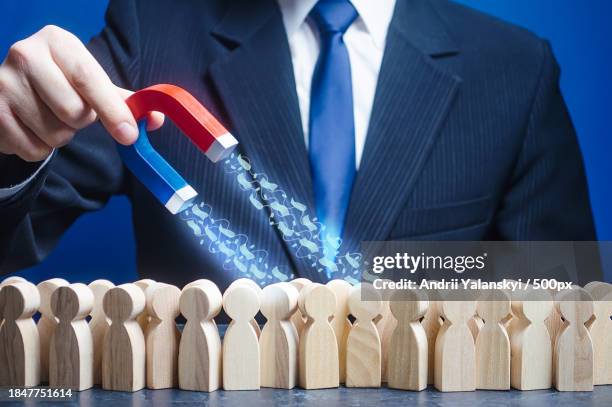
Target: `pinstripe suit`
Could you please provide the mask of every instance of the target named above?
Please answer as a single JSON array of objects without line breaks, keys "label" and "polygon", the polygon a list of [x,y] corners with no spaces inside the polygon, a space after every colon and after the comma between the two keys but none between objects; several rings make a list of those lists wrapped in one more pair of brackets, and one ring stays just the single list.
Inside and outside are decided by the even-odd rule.
[{"label": "pinstripe suit", "polygon": [[[570,119],[558,88],[559,70],[548,44],[526,31],[445,0],[398,0],[388,35],[363,156],[350,201],[342,250],[359,250],[359,241],[392,239],[471,240],[595,240],[595,234],[581,155]],[[110,1],[105,30],[89,44],[89,48],[118,85],[135,90],[156,83],[173,83],[188,89],[228,126],[240,141],[240,150],[251,158],[255,170],[266,173],[292,196],[313,208],[312,188],[289,50],[280,13],[274,0]],[[47,255],[61,235],[80,214],[101,208],[113,194],[126,194],[132,201],[139,273],[150,278],[182,284],[199,277],[212,278],[224,287],[235,277],[223,271],[214,256],[202,249],[185,224],[168,213],[142,185],[122,166],[113,143],[98,124],[79,133],[71,143],[60,151],[28,187],[0,205],[0,271],[7,272],[31,265]],[[291,267],[297,275],[321,280],[305,261],[296,257],[262,213],[256,211],[221,166],[212,164],[171,125],[149,136],[154,145],[214,209],[216,217],[230,219],[234,228],[248,235],[255,246],[269,251],[269,263]],[[15,178],[31,172],[31,167],[13,158],[3,164]]]}]

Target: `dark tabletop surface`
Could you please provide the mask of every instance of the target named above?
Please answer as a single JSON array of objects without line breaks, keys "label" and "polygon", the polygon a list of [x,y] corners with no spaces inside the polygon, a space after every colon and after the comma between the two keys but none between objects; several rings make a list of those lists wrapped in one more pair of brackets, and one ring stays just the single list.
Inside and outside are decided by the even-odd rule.
[{"label": "dark tabletop surface", "polygon": [[[87,406],[139,406],[154,405],[159,406],[201,404],[254,407],[279,405],[284,406],[312,406],[323,407],[333,405],[348,406],[375,405],[388,407],[420,405],[427,406],[473,406],[477,405],[490,406],[575,406],[579,405],[598,406],[612,406],[612,385],[596,386],[594,392],[558,392],[553,390],[531,391],[484,391],[453,393],[442,393],[430,388],[421,392],[400,391],[385,388],[371,389],[344,388],[321,390],[309,390],[295,389],[291,390],[263,389],[256,391],[225,391],[221,390],[211,393],[186,391],[174,389],[162,390],[143,390],[132,393],[106,391],[96,388],[81,392],[75,392],[70,400],[60,401],[29,401],[28,404],[39,404],[66,406],[76,405]],[[0,405],[9,405],[4,397],[4,402],[0,401]]]}]

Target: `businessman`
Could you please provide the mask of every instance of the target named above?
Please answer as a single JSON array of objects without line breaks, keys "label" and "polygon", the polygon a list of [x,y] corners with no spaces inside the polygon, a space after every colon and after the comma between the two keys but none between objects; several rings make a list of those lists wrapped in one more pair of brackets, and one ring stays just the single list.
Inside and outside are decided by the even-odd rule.
[{"label": "businessman", "polygon": [[[240,142],[240,151],[250,157],[255,171],[262,172],[311,209],[329,229],[344,237],[341,251],[358,249],[363,240],[596,240],[582,160],[573,126],[558,87],[559,69],[547,42],[522,29],[445,0],[182,0],[111,0],[107,13],[105,29],[86,46],[61,28],[49,27],[12,46],[0,69],[0,225],[0,272],[12,272],[43,260],[78,215],[102,208],[111,196],[124,193],[131,200],[140,275],[179,284],[204,276],[226,286],[233,277],[219,265],[219,260],[205,250],[179,217],[170,215],[122,164],[115,143],[130,144],[137,138],[136,125],[124,101],[130,92],[157,83],[173,83],[190,91],[228,127]],[[151,114],[148,121],[152,143],[214,209],[214,216],[231,220],[232,227],[269,252],[267,262],[291,268],[298,275],[319,281],[325,278],[295,255],[261,211],[256,211],[220,165],[212,164],[170,124],[163,125],[161,114]]]}]

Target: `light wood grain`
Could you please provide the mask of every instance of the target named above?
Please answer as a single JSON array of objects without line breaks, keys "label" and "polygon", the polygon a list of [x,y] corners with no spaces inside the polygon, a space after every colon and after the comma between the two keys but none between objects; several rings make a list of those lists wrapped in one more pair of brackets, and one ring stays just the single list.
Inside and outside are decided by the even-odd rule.
[{"label": "light wood grain", "polygon": [[111,325],[105,334],[104,341],[102,369],[102,384],[104,389],[130,392],[142,389],[145,385],[145,368],[146,364],[145,345],[145,340],[142,330],[135,318],[143,312],[146,303],[145,296],[141,289],[134,284],[124,284],[108,290],[103,299],[103,308],[106,315],[111,321]]},{"label": "light wood grain", "polygon": [[476,301],[454,300],[446,299],[440,302],[442,314],[444,318],[444,323],[438,334],[435,350],[435,365],[434,384],[437,389],[444,392],[455,391],[471,391],[475,390],[476,365],[475,346],[473,337],[467,325],[468,320],[475,314]]},{"label": "light wood grain", "polygon": [[260,352],[257,334],[251,322],[260,309],[261,303],[261,296],[250,284],[237,284],[227,289],[223,297],[223,309],[232,320],[225,333],[223,344],[223,386],[225,390],[256,390],[260,388]]},{"label": "light wood grain", "polygon": [[[146,305],[141,314],[137,316],[137,321],[142,331],[146,338],[149,322],[150,324],[150,317]],[[147,288],[156,284],[156,281],[149,279],[142,279],[133,283],[140,288],[145,296],[145,301],[147,300],[146,295]]]},{"label": "light wood grain", "polygon": [[391,312],[389,302],[388,300],[383,300],[381,315],[376,322],[376,326],[381,340],[381,353],[382,357],[381,362],[381,381],[385,383],[388,381],[388,365],[389,347],[392,334],[397,325],[397,321]]},{"label": "light wood grain", "polygon": [[510,296],[503,290],[487,290],[480,294],[477,304],[477,314],[485,322],[476,339],[475,345],[476,359],[476,388],[490,390],[506,390],[510,388],[510,341],[504,324],[511,312]]},{"label": "light wood grain", "polygon": [[94,304],[94,296],[89,286],[79,283],[58,287],[51,296],[51,308],[53,315],[59,322],[52,335],[50,342],[49,367],[49,385],[53,388],[67,388],[80,391],[93,387],[93,341],[90,329],[85,319],[92,309]]},{"label": "light wood grain", "polygon": [[380,387],[381,383],[382,361],[382,347],[380,337],[374,321],[380,317],[383,306],[380,292],[367,282],[353,286],[350,290],[348,300],[348,310],[355,318],[355,322],[350,330],[346,344],[346,387]]},{"label": "light wood grain", "polygon": [[[291,320],[295,327],[298,333],[298,337],[302,335],[303,330],[306,324],[307,318],[304,316],[302,314],[298,307],[293,315],[292,314]],[[291,281],[290,280],[290,284],[296,288],[298,292],[301,292],[302,288],[312,283],[310,279],[304,278],[298,278]]]},{"label": "light wood grain", "polygon": [[552,343],[549,332],[545,324],[545,320],[550,314],[553,307],[552,296],[547,290],[535,289],[530,287],[526,290],[515,291],[511,297],[511,304],[514,316],[510,325],[511,361],[511,387],[521,390],[529,390],[546,389],[552,387]]},{"label": "light wood grain", "polygon": [[402,290],[394,293],[390,300],[390,307],[391,311],[398,322],[397,326],[392,335],[389,350],[389,360],[388,387],[393,388],[416,391],[421,391],[427,387],[428,378],[429,351],[427,334],[420,320],[427,312],[429,304],[425,291],[409,290]]},{"label": "light wood grain", "polygon": [[560,292],[555,298],[555,306],[566,323],[565,327],[561,330],[555,342],[554,363],[555,387],[561,391],[592,391],[594,383],[593,377],[594,363],[592,338],[584,324],[593,316],[593,303],[592,298],[586,290],[575,285],[571,289]]},{"label": "light wood grain", "polygon": [[54,278],[42,282],[37,285],[41,301],[39,309],[40,315],[37,325],[40,341],[40,376],[41,382],[46,383],[49,381],[49,366],[50,344],[51,338],[58,324],[57,318],[53,317],[50,304],[53,292],[58,288],[70,284],[66,280],[59,278]]},{"label": "light wood grain", "polygon": [[146,381],[148,389],[160,389],[178,387],[178,357],[180,338],[180,333],[175,321],[179,314],[179,305],[181,290],[175,286],[168,284],[158,283],[148,287],[145,295],[147,299],[146,309],[150,319],[145,337],[146,345]]},{"label": "light wood grain", "polygon": [[303,288],[299,295],[298,305],[303,315],[307,316],[308,320],[299,343],[299,380],[301,388],[308,389],[330,388],[339,386],[339,361],[337,340],[333,329],[329,321],[336,307],[336,299],[334,293],[326,286],[317,283],[313,283]]},{"label": "light wood grain", "polygon": [[593,282],[586,285],[585,289],[590,293],[594,300],[594,318],[587,325],[593,341],[594,361],[594,385],[601,385],[612,384],[612,284],[601,282]]},{"label": "light wood grain", "polygon": [[102,385],[102,360],[104,337],[110,325],[110,321],[106,316],[103,309],[103,298],[107,291],[115,286],[112,282],[102,279],[93,281],[88,285],[94,296],[94,303],[90,314],[91,318],[89,322],[89,327],[91,332],[93,345],[93,383],[97,385]]},{"label": "light wood grain", "polygon": [[470,330],[472,336],[475,343],[479,334],[481,330],[484,325],[484,321],[483,320],[480,316],[476,315],[473,316],[473,317],[468,320],[468,327]]},{"label": "light wood grain", "polygon": [[222,295],[217,286],[209,281],[205,283],[191,285],[183,289],[180,300],[180,310],[187,321],[182,333],[179,350],[179,387],[185,390],[213,392],[221,387],[222,370],[222,347],[219,332],[213,318],[219,314],[222,306]]},{"label": "light wood grain", "polygon": [[[427,310],[421,322],[427,338],[428,356],[427,361],[428,369],[427,384],[434,384],[434,375],[435,345],[438,333],[443,323],[439,302],[439,295],[438,291],[434,289],[426,290],[426,294],[428,298],[428,305]],[[435,282],[435,280],[430,280],[430,282]]]},{"label": "light wood grain", "polygon": [[[257,294],[261,304],[262,296],[262,290],[260,286],[254,281],[250,279],[246,278],[240,278],[231,283],[228,289],[234,287],[238,285],[245,284],[253,289]],[[254,317],[250,322],[252,326],[255,331],[258,338],[260,337],[261,332],[261,328],[256,319]]]},{"label": "light wood grain", "polygon": [[297,331],[290,319],[296,312],[299,293],[295,287],[288,283],[279,283],[266,286],[263,291],[261,311],[267,321],[263,328],[260,338],[261,370],[261,386],[266,387],[290,389],[295,387],[298,377],[298,345],[299,339]]},{"label": "light wood grain", "polygon": [[336,298],[336,306],[330,322],[335,334],[338,346],[339,358],[339,377],[340,383],[345,383],[346,379],[347,341],[349,333],[351,329],[351,323],[348,318],[349,311],[348,304],[349,293],[352,287],[347,281],[339,279],[335,279],[328,282],[326,286],[332,290]]},{"label": "light wood grain", "polygon": [[38,331],[32,317],[40,305],[40,297],[36,286],[28,282],[16,282],[5,285],[0,292],[0,309],[3,313],[4,322],[0,328],[0,386],[15,387],[32,387],[40,384],[40,344]]}]

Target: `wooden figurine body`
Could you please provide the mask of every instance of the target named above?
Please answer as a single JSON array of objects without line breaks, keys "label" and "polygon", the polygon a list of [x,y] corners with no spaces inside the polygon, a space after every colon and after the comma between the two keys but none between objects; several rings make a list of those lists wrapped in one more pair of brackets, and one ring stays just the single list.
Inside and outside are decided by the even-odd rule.
[{"label": "wooden figurine body", "polygon": [[[253,289],[257,294],[259,298],[260,304],[262,300],[262,290],[260,286],[254,281],[250,279],[246,278],[241,278],[234,281],[229,285],[228,290],[238,285],[246,285]],[[254,317],[250,322],[252,326],[255,331],[258,338],[260,337],[261,332],[261,328]]]},{"label": "wooden figurine body", "polygon": [[299,343],[299,378],[300,386],[305,389],[314,389],[338,387],[339,383],[339,359],[337,342],[334,331],[329,322],[329,318],[333,315],[336,305],[335,295],[328,287],[314,282],[301,290],[298,305],[303,315],[307,316],[308,320]]},{"label": "wooden figurine body", "polygon": [[225,390],[256,390],[260,388],[260,353],[257,333],[253,326],[252,321],[259,310],[261,305],[260,296],[256,290],[247,284],[237,284],[227,289],[223,297],[223,309],[232,320],[224,335],[222,356],[223,360],[223,386]]},{"label": "wooden figurine body", "polygon": [[29,282],[17,282],[5,285],[0,292],[0,309],[3,313],[4,322],[0,328],[0,386],[11,387],[32,387],[40,384],[40,344],[38,331],[32,317],[40,305],[40,297],[37,288]]},{"label": "wooden figurine body", "polygon": [[440,302],[444,323],[438,334],[436,341],[434,383],[436,388],[441,391],[471,391],[475,390],[476,365],[475,346],[472,334],[467,326],[467,322],[475,313],[475,301],[455,300],[445,300]]},{"label": "wooden figurine body", "polygon": [[145,307],[145,295],[139,287],[133,284],[123,284],[109,290],[103,298],[103,308],[106,315],[111,321],[111,325],[104,336],[102,385],[104,389],[120,391],[136,391],[145,387],[145,338],[136,317],[142,313]]},{"label": "wooden figurine body", "polygon": [[390,302],[387,300],[383,300],[382,305],[381,317],[376,322],[376,327],[381,340],[381,352],[382,356],[381,361],[381,382],[387,383],[388,379],[388,362],[389,348],[392,335],[393,332],[397,326],[397,321],[390,311]]},{"label": "wooden figurine body", "polygon": [[68,388],[80,391],[93,387],[93,341],[91,332],[85,318],[92,310],[94,302],[94,296],[89,287],[83,284],[78,283],[60,287],[53,292],[51,299],[51,307],[53,314],[60,321],[55,329],[50,341],[49,370],[49,385],[53,388]]},{"label": "wooden figurine body", "polygon": [[555,378],[555,387],[560,391],[592,391],[594,382],[593,377],[594,362],[592,338],[584,324],[593,316],[593,303],[592,298],[588,292],[580,287],[575,286],[570,289],[559,293],[555,299],[555,305],[566,323],[565,327],[561,330],[555,342],[554,361],[553,367]]},{"label": "wooden figurine body", "polygon": [[351,288],[351,284],[344,280],[339,279],[335,279],[328,282],[326,286],[332,290],[336,298],[336,305],[332,319],[330,322],[335,334],[338,346],[339,364],[339,379],[340,383],[346,383],[347,348],[347,341],[349,333],[351,329],[351,323],[348,318],[349,311],[348,304],[348,299]]},{"label": "wooden figurine body", "polygon": [[[306,324],[307,318],[304,316],[302,314],[298,307],[292,316],[291,320],[295,327],[297,331],[299,337],[301,335]],[[304,287],[312,283],[310,279],[304,278],[298,278],[291,281],[290,280],[290,284],[296,288],[298,295]]]},{"label": "wooden figurine body", "polygon": [[146,294],[147,300],[147,313],[150,318],[145,338],[146,344],[146,375],[147,387],[151,389],[160,389],[176,387],[178,383],[178,356],[180,337],[180,333],[175,321],[179,314],[179,303],[181,292],[177,287],[167,284],[157,283],[147,288]]},{"label": "wooden figurine body", "polygon": [[370,284],[364,283],[353,286],[350,290],[348,300],[349,311],[356,319],[349,333],[346,344],[346,387],[380,387],[381,383],[382,363],[382,347],[380,337],[374,321],[379,317],[382,310],[382,301],[380,293]]},{"label": "wooden figurine body", "polygon": [[218,329],[213,319],[219,314],[222,306],[222,295],[217,286],[211,282],[203,284],[196,284],[183,289],[180,299],[180,311],[187,320],[182,333],[179,350],[179,387],[185,390],[213,392],[221,387],[222,350],[221,340]]},{"label": "wooden figurine body", "polygon": [[429,352],[427,334],[419,319],[426,314],[428,307],[427,295],[422,291],[396,291],[390,300],[390,307],[391,311],[398,322],[397,326],[392,335],[389,351],[388,387],[393,388],[417,391],[427,388],[428,376]]},{"label": "wooden figurine body", "polygon": [[510,341],[511,345],[511,386],[520,390],[533,390],[550,388],[552,384],[552,342],[544,320],[550,315],[553,306],[552,297],[547,290],[528,289],[527,291],[513,294],[511,304],[514,316],[511,325]]},{"label": "wooden figurine body", "polygon": [[94,298],[94,302],[92,310],[90,314],[91,318],[89,324],[92,337],[93,349],[93,383],[98,385],[102,384],[102,358],[104,337],[110,325],[110,321],[104,312],[103,307],[103,300],[104,296],[108,290],[115,286],[111,281],[101,279],[90,282],[89,287],[93,293]]},{"label": "wooden figurine body", "polygon": [[436,290],[431,289],[426,291],[426,294],[429,298],[427,310],[421,322],[427,338],[428,354],[428,373],[427,384],[434,384],[434,376],[435,344],[438,333],[443,323],[441,315],[441,312],[438,300],[438,294]]},{"label": "wooden figurine body", "polygon": [[595,318],[587,324],[593,342],[594,358],[594,385],[601,385],[612,384],[612,284],[601,282],[593,282],[586,285],[585,288],[590,293],[594,300],[594,310]]},{"label": "wooden figurine body", "polygon": [[263,328],[260,338],[261,370],[261,386],[266,387],[290,389],[296,386],[298,375],[298,347],[299,339],[296,328],[291,321],[291,316],[295,314],[299,294],[293,285],[286,283],[278,283],[267,286],[263,290],[261,312],[266,317],[267,321]]},{"label": "wooden figurine body", "polygon": [[479,298],[477,304],[478,316],[484,320],[484,324],[475,341],[476,363],[476,388],[492,390],[506,390],[510,388],[510,342],[506,329],[503,324],[510,314],[511,303],[509,295],[501,290],[486,290]]},{"label": "wooden figurine body", "polygon": [[41,382],[45,383],[49,381],[49,364],[50,344],[51,338],[58,324],[57,318],[54,317],[50,307],[52,293],[58,288],[69,284],[66,280],[59,278],[55,278],[40,282],[37,286],[40,296],[40,305],[39,309],[40,315],[37,325],[40,341],[40,376]]}]

